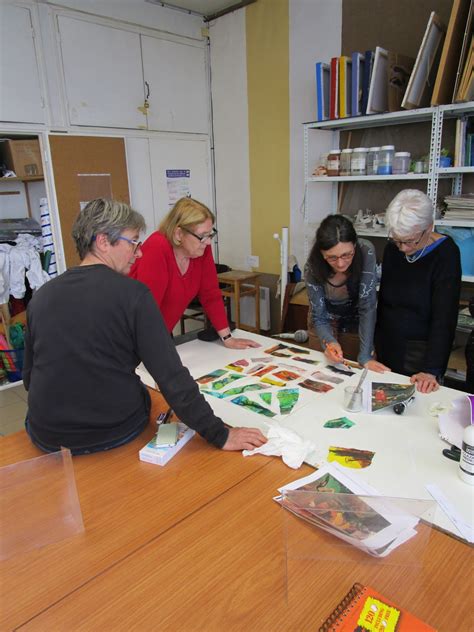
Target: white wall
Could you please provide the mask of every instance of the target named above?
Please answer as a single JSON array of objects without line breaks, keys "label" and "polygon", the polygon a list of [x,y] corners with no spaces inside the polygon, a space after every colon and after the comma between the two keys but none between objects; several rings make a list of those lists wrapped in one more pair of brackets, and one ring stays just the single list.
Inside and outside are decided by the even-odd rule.
[{"label": "white wall", "polygon": [[[241,10],[220,18],[210,25],[213,112],[214,116],[216,189],[219,231],[220,260],[234,267],[248,269],[245,256],[251,253],[250,192],[248,142],[248,116],[246,55],[245,10]],[[304,262],[305,227],[301,211],[304,193],[303,122],[314,120],[316,116],[314,68],[317,61],[327,60],[341,53],[342,0],[289,0],[289,41],[290,157],[290,253],[295,254],[302,269]],[[321,218],[330,206],[330,187],[317,193],[321,203]],[[309,229],[309,241],[314,230],[314,223]]]},{"label": "white wall", "polygon": [[[291,209],[290,232],[290,252],[296,256],[302,270],[305,261],[304,250],[305,232],[302,211],[304,188],[303,123],[316,120],[315,73],[315,63],[319,61],[329,61],[331,57],[341,55],[342,5],[342,0],[289,0],[290,38],[289,36],[290,76],[289,86],[290,94],[290,201]],[[331,185],[325,185],[318,188],[318,201],[321,220],[329,211]],[[307,195],[311,196],[313,192],[309,190]],[[314,232],[314,224],[309,231]],[[312,240],[312,233],[307,238]]]},{"label": "white wall", "polygon": [[249,158],[248,117],[245,11],[239,10],[220,18],[210,25],[213,112],[214,116],[215,171],[216,189],[217,218],[219,234],[219,260],[235,269],[249,269],[245,257],[251,253]]}]

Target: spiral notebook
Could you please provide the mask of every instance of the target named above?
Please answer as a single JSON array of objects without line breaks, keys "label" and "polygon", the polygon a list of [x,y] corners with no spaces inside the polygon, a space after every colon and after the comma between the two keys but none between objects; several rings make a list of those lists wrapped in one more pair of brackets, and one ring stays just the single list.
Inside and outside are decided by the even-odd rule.
[{"label": "spiral notebook", "polygon": [[373,588],[356,583],[349,592],[333,611],[320,628],[318,632],[436,632],[436,629],[425,623],[409,612],[400,607],[396,606]]}]

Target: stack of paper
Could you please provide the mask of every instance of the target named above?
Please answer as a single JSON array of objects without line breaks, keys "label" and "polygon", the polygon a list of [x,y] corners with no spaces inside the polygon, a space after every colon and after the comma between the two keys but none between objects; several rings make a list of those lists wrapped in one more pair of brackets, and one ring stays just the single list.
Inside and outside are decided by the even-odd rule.
[{"label": "stack of paper", "polygon": [[465,193],[467,194],[446,196],[445,201],[447,208],[443,217],[446,220],[453,220],[458,219],[462,220],[467,219],[471,220],[474,219],[474,193]]},{"label": "stack of paper", "polygon": [[328,464],[320,468],[317,472],[279,489],[280,495],[274,499],[290,512],[325,531],[375,557],[384,557],[417,534],[415,527],[420,519],[400,504],[400,499],[391,499],[380,496],[373,488],[348,476],[335,465]]}]

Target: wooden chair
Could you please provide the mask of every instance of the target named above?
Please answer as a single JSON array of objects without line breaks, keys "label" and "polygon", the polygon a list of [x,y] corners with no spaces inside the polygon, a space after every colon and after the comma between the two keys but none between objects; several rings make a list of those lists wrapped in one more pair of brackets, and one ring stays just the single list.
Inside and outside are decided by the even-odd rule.
[{"label": "wooden chair", "polygon": [[[235,327],[253,332],[260,333],[260,296],[259,273],[234,270],[235,271],[224,272],[217,275],[221,284],[222,295],[230,300],[234,297],[235,305]],[[255,296],[255,328],[245,324],[240,321],[240,299],[245,296]]]}]

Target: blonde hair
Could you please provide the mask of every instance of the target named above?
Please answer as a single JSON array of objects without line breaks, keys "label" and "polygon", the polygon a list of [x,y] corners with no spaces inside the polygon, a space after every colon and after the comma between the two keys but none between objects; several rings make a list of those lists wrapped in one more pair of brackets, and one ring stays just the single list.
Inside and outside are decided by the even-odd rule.
[{"label": "blonde hair", "polygon": [[411,235],[414,231],[425,230],[433,224],[433,205],[430,199],[426,194],[419,190],[411,189],[405,189],[398,193],[388,206],[385,217],[385,222],[389,233],[393,231],[396,235],[403,236]]},{"label": "blonde hair", "polygon": [[208,207],[193,198],[182,198],[176,202],[171,210],[162,221],[159,226],[159,231],[164,234],[170,243],[176,246],[180,244],[175,237],[176,228],[181,227],[191,230],[197,225],[202,223],[210,218],[214,225],[215,219],[214,214],[210,211]]}]

